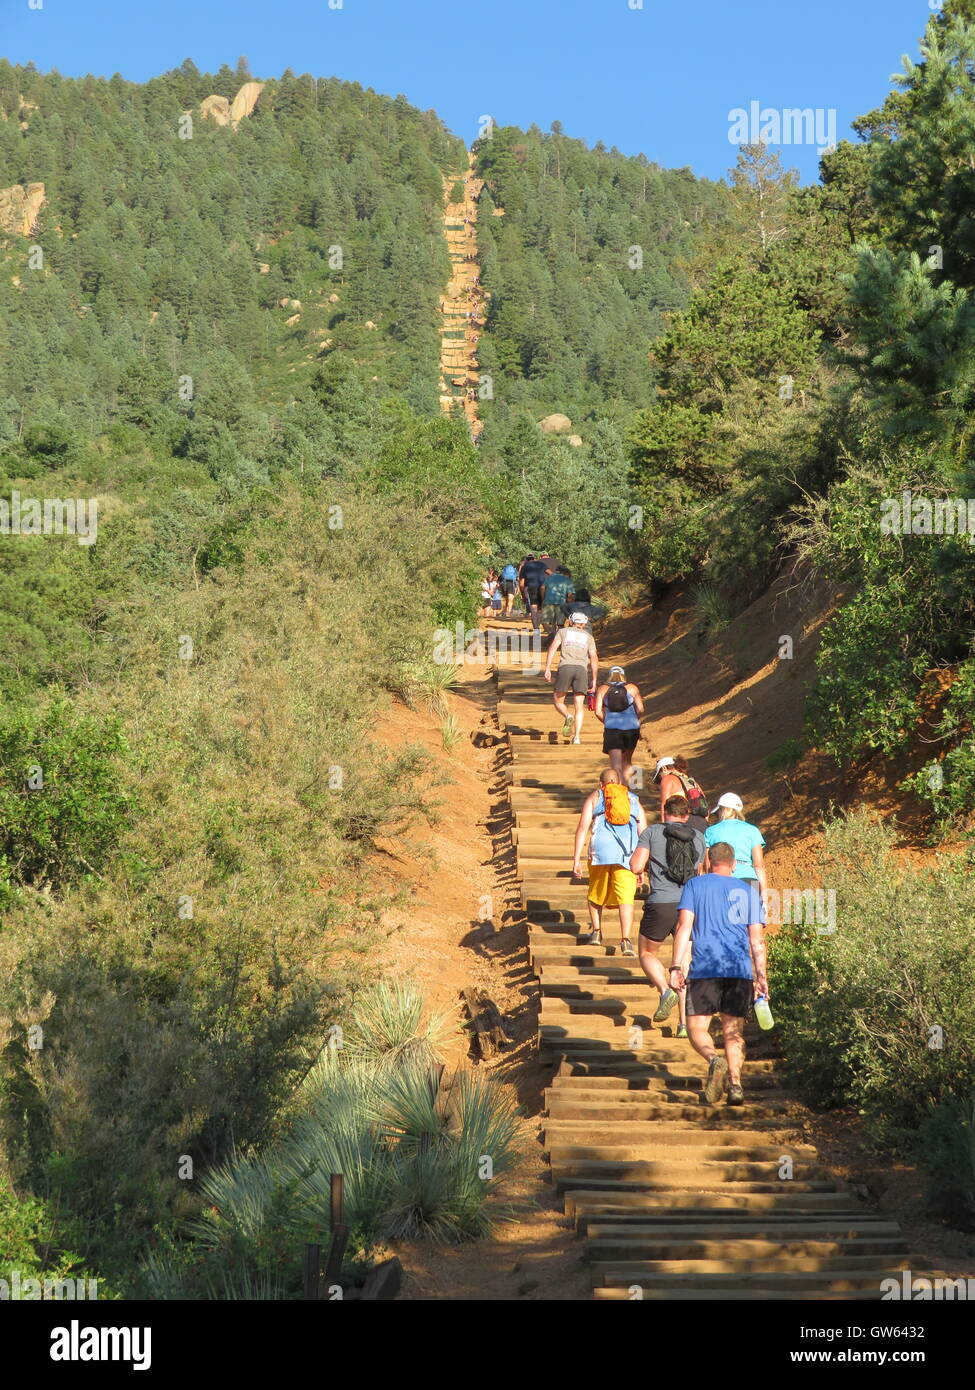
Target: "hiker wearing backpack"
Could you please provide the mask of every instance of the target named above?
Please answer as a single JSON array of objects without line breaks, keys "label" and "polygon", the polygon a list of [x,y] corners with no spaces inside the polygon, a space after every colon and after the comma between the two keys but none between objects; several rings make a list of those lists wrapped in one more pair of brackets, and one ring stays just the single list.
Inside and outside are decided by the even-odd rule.
[{"label": "hiker wearing backpack", "polygon": [[717,822],[710,825],[705,833],[705,842],[709,852],[709,864],[711,848],[719,842],[731,844],[735,851],[734,877],[754,882],[760,892],[763,905],[768,905],[768,886],[764,858],[765,841],[758,827],[746,821],[742,799],[737,794],[728,792],[719,797],[715,811]]},{"label": "hiker wearing backpack", "polygon": [[562,626],[566,616],[566,605],[571,605],[574,596],[572,575],[564,566],[560,566],[554,573],[546,573],[540,592],[540,600],[542,607],[542,623],[551,629],[552,635]]},{"label": "hiker wearing backpack", "polygon": [[604,725],[602,751],[608,755],[611,764],[621,775],[622,782],[629,787],[633,772],[632,757],[640,736],[640,721],[645,709],[638,686],[626,681],[624,668],[618,665],[611,668],[608,682],[597,688],[594,714]]},{"label": "hiker wearing backpack", "polygon": [[500,575],[500,590],[503,601],[502,617],[510,619],[512,615],[515,596],[518,592],[518,568],[512,563],[507,563],[502,569]]},{"label": "hiker wearing backpack", "polygon": [[648,826],[641,834],[630,862],[630,869],[638,875],[648,872],[650,892],[644,906],[638,937],[640,963],[647,977],[659,992],[660,1000],[652,1021],[661,1024],[667,1022],[675,1006],[679,1009],[677,1038],[687,1038],[684,989],[672,989],[659,958],[661,946],[677,929],[678,906],[686,883],[702,872],[705,855],[704,834],[690,825],[690,806],[685,796],[673,796],[664,804],[662,821]]},{"label": "hiker wearing backpack", "polygon": [[704,833],[707,829],[709,812],[707,799],[700,785],[690,774],[686,760],[681,755],[675,758],[667,756],[659,759],[653,778],[659,782],[662,818],[664,803],[673,796],[685,796],[690,805],[692,826]]},{"label": "hiker wearing backpack", "polygon": [[[595,685],[598,669],[598,655],[593,637],[586,629],[586,615],[572,611],[568,627],[558,629],[549,647],[543,677],[548,681],[552,681],[552,665],[556,651],[560,651],[560,662],[556,676],[552,702],[564,721],[562,733],[565,738],[572,734],[572,744],[581,744],[581,731],[584,718],[584,703],[591,686]],[[574,703],[574,713],[569,713],[564,697],[571,692]],[[592,671],[592,681],[590,685],[590,666]]]},{"label": "hiker wearing backpack", "polygon": [[[737,1107],[745,1103],[740,1073],[744,1057],[743,1024],[756,998],[769,994],[764,933],[765,913],[756,887],[735,877],[736,849],[729,843],[717,839],[709,849],[710,872],[689,879],[680,898],[669,982],[676,992],[686,985],[687,1028],[691,1045],[709,1064],[703,1099],[715,1105],[727,1087],[727,1104]],[[715,1014],[720,1015],[724,1054],[720,1056],[709,1034],[710,1023]]]},{"label": "hiker wearing backpack", "polygon": [[619,772],[608,767],[600,774],[600,786],[584,801],[576,831],[572,871],[574,879],[582,876],[582,854],[589,835],[589,870],[587,900],[591,930],[578,938],[583,945],[602,944],[602,913],[605,908],[618,908],[620,919],[621,953],[630,957],[635,954],[630,937],[638,876],[629,867],[640,836],[646,827],[646,816],[636,796],[622,784]]}]

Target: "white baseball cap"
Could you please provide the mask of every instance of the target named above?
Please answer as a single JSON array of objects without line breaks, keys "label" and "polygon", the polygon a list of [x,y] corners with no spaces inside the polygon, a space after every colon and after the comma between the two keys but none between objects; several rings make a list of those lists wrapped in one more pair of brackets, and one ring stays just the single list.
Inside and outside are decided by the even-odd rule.
[{"label": "white baseball cap", "polygon": [[570,622],[579,625],[586,625],[588,621],[587,617],[584,613],[578,612],[573,612],[570,616]]},{"label": "white baseball cap", "polygon": [[623,667],[619,665],[613,665],[610,669],[609,675],[611,676],[618,671],[620,675],[625,677],[625,671]]},{"label": "white baseball cap", "polygon": [[666,767],[674,765],[675,759],[669,756],[660,758],[657,763],[654,774],[654,779],[656,779]]},{"label": "white baseball cap", "polygon": [[724,808],[739,812],[744,812],[744,805],[742,799],[737,794],[728,792],[721,795],[717,802],[715,809]]}]

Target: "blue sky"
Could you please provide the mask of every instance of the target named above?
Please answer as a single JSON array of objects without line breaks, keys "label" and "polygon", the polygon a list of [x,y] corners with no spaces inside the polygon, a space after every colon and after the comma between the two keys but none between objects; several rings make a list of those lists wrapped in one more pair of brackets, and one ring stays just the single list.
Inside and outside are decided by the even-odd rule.
[{"label": "blue sky", "polygon": [[[0,0],[0,55],[74,76],[90,73],[142,81],[191,57],[203,71],[246,55],[256,75],[277,76],[285,69],[344,78],[435,110],[469,145],[484,114],[503,124],[562,123],[567,133],[673,166],[689,165],[696,173],[720,178],[734,161],[736,148],[728,140],[730,111],[758,102],[762,108],[835,109],[838,138],[848,133],[849,121],[881,102],[904,53],[914,54],[931,10],[924,0],[641,0],[574,0],[257,0],[42,0],[42,9],[29,9],[29,0]],[[782,148],[783,159],[807,180],[816,177],[817,148],[793,144]]]}]

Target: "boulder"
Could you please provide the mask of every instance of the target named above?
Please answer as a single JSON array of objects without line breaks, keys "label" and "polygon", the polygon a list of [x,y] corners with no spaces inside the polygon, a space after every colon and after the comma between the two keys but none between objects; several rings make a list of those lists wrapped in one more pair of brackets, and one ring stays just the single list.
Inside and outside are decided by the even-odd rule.
[{"label": "boulder", "polygon": [[581,446],[583,442],[582,438],[577,433],[569,436],[567,441],[570,446],[577,447]]},{"label": "boulder", "polygon": [[286,326],[293,326],[299,322],[301,317],[300,313],[297,313],[287,318],[285,322]]},{"label": "boulder", "polygon": [[564,414],[554,413],[542,419],[539,423],[539,428],[545,433],[561,433],[571,429],[571,419]]},{"label": "boulder", "polygon": [[328,297],[329,303],[335,303],[339,302],[339,294],[332,292]]}]

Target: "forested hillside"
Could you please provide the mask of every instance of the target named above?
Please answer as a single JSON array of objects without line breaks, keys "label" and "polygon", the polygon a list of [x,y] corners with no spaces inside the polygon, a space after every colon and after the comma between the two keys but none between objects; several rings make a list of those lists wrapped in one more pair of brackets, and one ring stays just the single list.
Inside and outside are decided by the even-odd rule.
[{"label": "forested hillside", "polygon": [[[335,1023],[378,969],[377,928],[391,897],[369,871],[374,839],[431,813],[426,756],[410,745],[377,758],[367,734],[396,689],[411,698],[444,677],[431,663],[431,634],[438,622],[471,613],[475,553],[488,528],[485,478],[465,425],[437,415],[437,298],[449,271],[441,227],[443,171],[465,153],[434,116],[344,83],[286,76],[263,84],[256,107],[234,127],[205,117],[200,102],[233,95],[250,75],[244,65],[209,76],[188,65],[142,86],[0,67],[0,184],[43,183],[45,199],[29,236],[10,230],[0,242],[3,400],[0,497],[75,498],[97,505],[97,536],[4,534],[0,557],[5,659],[0,677],[0,1215],[5,1257],[76,1275],[84,1264],[125,1294],[141,1288],[150,1242],[172,1240],[178,1269],[201,1195],[188,1179],[270,1140]],[[207,1296],[226,1296],[227,1265],[219,1263]],[[280,1252],[291,1289],[301,1261]]]},{"label": "forested hillside", "polygon": [[265,84],[253,112],[234,128],[203,117],[198,105],[211,94],[231,96],[251,77],[246,67],[201,75],[189,61],[181,69],[140,86],[121,80],[70,80],[0,64],[0,168],[4,184],[43,182],[47,196],[33,241],[43,249],[43,266],[28,269],[26,246],[8,247],[0,297],[6,337],[0,370],[1,428],[9,439],[56,415],[88,434],[114,419],[167,430],[173,443],[192,453],[195,434],[224,425],[248,458],[260,462],[285,422],[258,418],[223,422],[201,403],[206,423],[176,394],[175,379],[210,377],[235,398],[241,418],[283,409],[307,382],[326,341],[382,368],[383,381],[424,411],[435,408],[436,296],[448,272],[439,218],[443,170],[465,155],[435,116],[344,82],[288,75]]},{"label": "forested hillside", "polygon": [[[480,407],[486,422],[480,446],[488,467],[498,469],[511,500],[500,533],[502,550],[539,544],[554,526],[573,569],[595,584],[617,570],[634,495],[629,485],[624,441],[634,410],[654,400],[656,375],[648,356],[669,312],[682,308],[690,291],[693,263],[717,237],[730,212],[726,189],[683,170],[665,171],[643,156],[633,158],[565,136],[557,122],[549,133],[499,126],[475,145],[477,173],[486,180],[479,199],[478,240],[488,312],[478,357],[491,388]],[[536,423],[553,413],[571,418],[573,435],[540,439]]]}]

